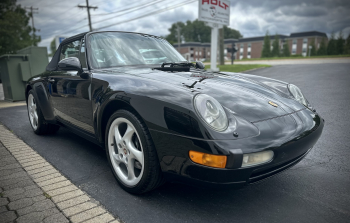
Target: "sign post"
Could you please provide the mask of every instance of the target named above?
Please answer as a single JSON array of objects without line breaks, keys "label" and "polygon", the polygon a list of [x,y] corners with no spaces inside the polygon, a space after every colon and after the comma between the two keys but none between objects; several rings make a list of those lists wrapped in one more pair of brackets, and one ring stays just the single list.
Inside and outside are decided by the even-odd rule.
[{"label": "sign post", "polygon": [[198,20],[206,22],[206,25],[212,27],[211,34],[211,64],[210,71],[218,72],[219,70],[216,65],[217,59],[218,32],[218,29],[223,28],[223,25],[229,25],[230,21],[230,0],[199,0],[199,8],[198,6],[199,13]]}]

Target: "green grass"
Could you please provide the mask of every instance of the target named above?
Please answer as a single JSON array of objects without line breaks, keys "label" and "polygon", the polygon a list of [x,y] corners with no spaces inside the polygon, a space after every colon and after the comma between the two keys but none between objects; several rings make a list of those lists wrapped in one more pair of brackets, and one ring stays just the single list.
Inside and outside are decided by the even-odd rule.
[{"label": "green grass", "polygon": [[[268,67],[272,67],[270,65],[258,64],[236,64],[232,65],[218,65],[218,69],[219,67],[220,71],[233,72],[241,72],[253,69]],[[210,65],[206,65],[205,68],[205,69],[209,69],[210,67]]]},{"label": "green grass", "polygon": [[306,59],[323,58],[335,58],[350,57],[350,55],[330,55],[318,56],[304,57],[300,55],[294,55],[296,56],[284,57],[279,57],[261,58],[246,59],[236,60],[234,61],[245,61],[262,60],[271,60],[288,59]]}]

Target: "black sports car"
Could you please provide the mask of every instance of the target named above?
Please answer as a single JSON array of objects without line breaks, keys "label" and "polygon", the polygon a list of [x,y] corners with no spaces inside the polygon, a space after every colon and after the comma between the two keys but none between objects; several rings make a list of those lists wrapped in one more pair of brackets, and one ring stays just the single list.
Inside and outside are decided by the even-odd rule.
[{"label": "black sports car", "polygon": [[[87,32],[65,39],[58,48],[45,72],[30,79],[26,87],[26,95],[30,122],[35,133],[42,134],[54,133],[63,125],[83,137],[105,148],[111,168],[120,186],[130,193],[143,193],[151,190],[162,184],[165,180],[186,182],[194,184],[220,185],[238,188],[267,178],[291,167],[305,157],[321,135],[324,121],[309,104],[298,87],[284,82],[253,75],[224,72],[213,73],[205,70],[202,62],[189,63],[164,39],[152,35],[124,32]],[[147,57],[145,53],[154,53]]]}]

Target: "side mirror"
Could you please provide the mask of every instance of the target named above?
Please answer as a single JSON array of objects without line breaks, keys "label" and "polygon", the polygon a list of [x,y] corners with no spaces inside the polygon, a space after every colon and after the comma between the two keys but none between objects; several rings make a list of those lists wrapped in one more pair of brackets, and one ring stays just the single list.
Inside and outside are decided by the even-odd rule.
[{"label": "side mirror", "polygon": [[77,57],[70,57],[68,58],[62,59],[58,64],[58,68],[61,70],[75,70],[80,72],[82,71],[82,67],[80,61]]},{"label": "side mirror", "polygon": [[195,68],[200,69],[204,69],[205,67],[205,65],[200,61],[196,61]]}]

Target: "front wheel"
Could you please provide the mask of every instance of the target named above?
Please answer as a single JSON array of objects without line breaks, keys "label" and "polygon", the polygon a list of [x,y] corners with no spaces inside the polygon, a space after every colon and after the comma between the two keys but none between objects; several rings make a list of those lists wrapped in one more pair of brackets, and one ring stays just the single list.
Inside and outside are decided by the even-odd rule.
[{"label": "front wheel", "polygon": [[39,135],[48,134],[52,134],[58,131],[59,127],[59,126],[48,123],[45,120],[40,107],[34,95],[33,89],[28,92],[27,104],[28,114],[30,123],[34,132]]},{"label": "front wheel", "polygon": [[154,189],[160,185],[163,181],[158,159],[149,131],[141,119],[134,114],[126,110],[119,110],[111,116],[108,122],[106,130],[106,152],[113,173],[121,187],[128,192],[138,194],[144,193]]}]

